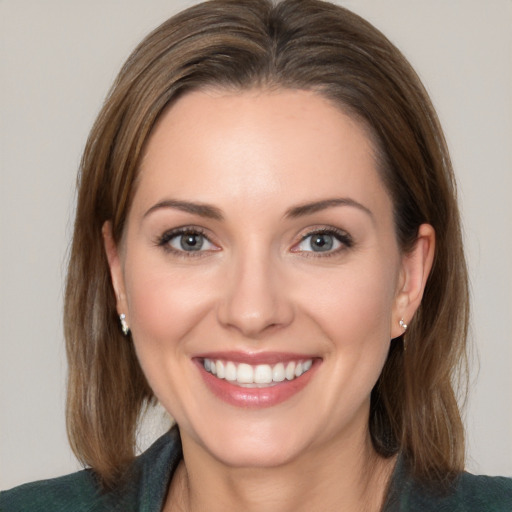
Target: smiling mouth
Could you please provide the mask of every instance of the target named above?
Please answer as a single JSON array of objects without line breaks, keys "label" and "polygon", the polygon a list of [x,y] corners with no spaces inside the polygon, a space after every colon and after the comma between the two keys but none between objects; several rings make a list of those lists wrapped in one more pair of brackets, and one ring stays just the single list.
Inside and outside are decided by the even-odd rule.
[{"label": "smiling mouth", "polygon": [[228,381],[235,385],[248,388],[260,388],[269,387],[285,381],[293,381],[311,369],[313,363],[312,359],[283,362],[279,362],[273,365],[267,364],[250,365],[245,363],[239,363],[218,359],[214,359],[204,358],[202,362],[205,371],[219,379]]}]

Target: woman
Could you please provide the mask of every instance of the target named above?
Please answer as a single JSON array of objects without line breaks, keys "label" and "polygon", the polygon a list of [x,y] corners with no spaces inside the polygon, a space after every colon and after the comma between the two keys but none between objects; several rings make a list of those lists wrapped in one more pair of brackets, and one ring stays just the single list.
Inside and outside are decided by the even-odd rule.
[{"label": "woman", "polygon": [[[221,1],[198,5],[172,18],[142,42],[124,66],[92,131],[82,160],[76,221],[68,275],[65,318],[69,365],[68,428],[74,452],[91,470],[3,493],[1,510],[302,510],[509,510],[512,502],[512,481],[465,475],[463,431],[452,385],[453,372],[463,358],[467,327],[467,282],[452,171],[439,123],[422,85],[402,55],[375,28],[344,9],[316,1],[285,1],[274,6],[264,1]],[[157,398],[176,421],[176,427],[134,461],[133,453],[136,425],[142,409]]]}]

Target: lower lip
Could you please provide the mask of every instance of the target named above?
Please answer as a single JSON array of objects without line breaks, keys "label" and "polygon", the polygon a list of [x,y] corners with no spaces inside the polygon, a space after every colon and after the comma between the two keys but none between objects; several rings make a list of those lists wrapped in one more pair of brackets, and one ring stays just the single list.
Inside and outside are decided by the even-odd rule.
[{"label": "lower lip", "polygon": [[299,377],[289,381],[285,381],[263,388],[250,388],[238,386],[227,380],[218,378],[205,370],[201,362],[198,361],[198,366],[202,377],[211,392],[226,403],[243,408],[264,408],[274,406],[287,400],[302,390],[310,381],[318,365],[318,361],[315,360],[311,368]]}]

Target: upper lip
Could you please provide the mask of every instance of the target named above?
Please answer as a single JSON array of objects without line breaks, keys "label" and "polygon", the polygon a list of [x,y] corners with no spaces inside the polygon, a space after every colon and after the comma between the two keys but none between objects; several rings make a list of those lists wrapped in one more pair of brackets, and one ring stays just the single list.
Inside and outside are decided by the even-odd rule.
[{"label": "upper lip", "polygon": [[230,361],[237,363],[245,363],[250,365],[267,364],[271,365],[279,363],[283,363],[291,361],[301,361],[319,358],[316,356],[312,356],[307,354],[303,354],[286,352],[253,352],[231,351],[218,351],[205,353],[194,356],[194,359],[204,359]]}]

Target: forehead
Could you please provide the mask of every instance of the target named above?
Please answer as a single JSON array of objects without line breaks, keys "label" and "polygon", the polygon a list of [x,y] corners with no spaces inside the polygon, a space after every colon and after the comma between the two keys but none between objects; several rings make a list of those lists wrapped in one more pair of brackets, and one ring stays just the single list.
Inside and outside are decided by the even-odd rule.
[{"label": "forehead", "polygon": [[149,138],[141,164],[137,197],[145,201],[155,200],[158,195],[171,194],[174,198],[210,202],[214,194],[218,201],[250,201],[264,205],[275,197],[285,202],[289,198],[298,203],[320,199],[333,194],[348,194],[372,200],[382,194],[381,201],[390,201],[378,173],[373,142],[363,124],[347,114],[324,97],[310,91],[286,90],[253,90],[241,92],[232,92],[220,90],[192,91],[181,98],[163,114]]}]

